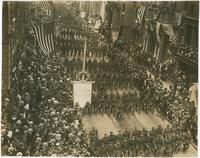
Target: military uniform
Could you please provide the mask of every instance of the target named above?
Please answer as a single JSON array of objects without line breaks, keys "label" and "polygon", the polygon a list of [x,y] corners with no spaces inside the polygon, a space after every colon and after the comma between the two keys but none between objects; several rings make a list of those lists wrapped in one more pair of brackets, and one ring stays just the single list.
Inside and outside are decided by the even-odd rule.
[{"label": "military uniform", "polygon": [[183,138],[185,139],[183,143],[183,151],[189,150],[188,149],[190,144],[192,140],[192,137],[190,132],[189,131],[186,133],[184,133]]}]

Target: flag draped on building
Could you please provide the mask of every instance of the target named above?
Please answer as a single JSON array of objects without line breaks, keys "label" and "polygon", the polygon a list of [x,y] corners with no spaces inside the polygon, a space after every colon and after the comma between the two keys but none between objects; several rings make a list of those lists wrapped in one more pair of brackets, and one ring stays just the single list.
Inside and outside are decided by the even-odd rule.
[{"label": "flag draped on building", "polygon": [[162,24],[163,31],[168,35],[169,35],[169,40],[170,42],[175,43],[176,41],[176,37],[173,30],[173,26],[169,24]]},{"label": "flag draped on building", "polygon": [[55,23],[53,17],[54,19],[54,11],[53,2],[49,1],[37,1],[39,2],[34,2],[33,1],[32,6],[34,10],[35,17],[35,21],[32,22],[34,32],[39,46],[42,51],[47,55],[49,55],[55,49],[54,44],[54,25]]},{"label": "flag draped on building", "polygon": [[37,41],[39,45],[39,46],[43,52],[47,55],[49,55],[53,50],[54,52],[55,47],[54,46],[54,22],[49,22],[51,23],[42,24],[34,26],[33,26]]},{"label": "flag draped on building", "polygon": [[138,8],[137,13],[137,19],[139,23],[142,23],[142,19],[143,19],[146,7],[144,6],[140,6],[142,7]]},{"label": "flag draped on building", "polygon": [[45,14],[47,16],[52,16],[53,12],[53,2],[49,1],[38,1],[40,2],[36,2],[35,1],[36,5],[37,12],[41,12],[42,10],[43,14]]},{"label": "flag draped on building", "polygon": [[180,26],[183,22],[183,14],[179,13],[175,13],[176,23],[177,26]]},{"label": "flag draped on building", "polygon": [[36,23],[40,22],[42,23],[46,23],[53,20],[54,16],[54,11],[55,11],[54,9],[53,2],[47,1],[40,1],[38,2],[33,2],[31,3],[31,7],[34,13],[33,12],[34,16],[34,19],[32,20],[36,21]]}]

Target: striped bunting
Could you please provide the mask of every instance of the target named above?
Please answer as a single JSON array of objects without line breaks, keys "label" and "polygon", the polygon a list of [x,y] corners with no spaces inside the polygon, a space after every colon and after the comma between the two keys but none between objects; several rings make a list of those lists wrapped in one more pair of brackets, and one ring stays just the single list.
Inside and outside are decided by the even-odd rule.
[{"label": "striped bunting", "polygon": [[182,24],[183,20],[183,15],[179,13],[175,13],[176,25],[179,26]]},{"label": "striped bunting", "polygon": [[53,32],[54,34],[54,22],[50,22],[52,23],[42,24],[32,27],[34,28],[34,30],[39,46],[43,52],[47,55],[48,55],[53,51],[54,51],[55,48],[54,47]]},{"label": "striped bunting", "polygon": [[39,1],[41,2],[37,2],[36,5],[37,8],[40,8],[47,13],[48,16],[51,16],[53,12],[53,2],[47,1]]},{"label": "striped bunting", "polygon": [[176,37],[173,30],[173,26],[168,24],[162,24],[163,31],[168,35],[169,35],[169,41],[173,43],[177,42],[176,41]]}]

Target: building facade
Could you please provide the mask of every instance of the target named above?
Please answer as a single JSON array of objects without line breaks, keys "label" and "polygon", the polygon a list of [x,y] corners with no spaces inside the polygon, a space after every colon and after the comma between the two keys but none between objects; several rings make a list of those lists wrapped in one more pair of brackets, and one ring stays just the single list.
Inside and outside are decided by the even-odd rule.
[{"label": "building facade", "polygon": [[[144,41],[143,46],[145,52],[149,52],[159,61],[163,62],[172,55],[175,60],[175,66],[171,73],[172,74],[171,78],[176,78],[176,74],[173,74],[173,72],[177,72],[177,70],[181,70],[185,74],[187,75],[188,81],[190,83],[194,82],[198,82],[198,38],[198,14],[199,6],[198,2],[189,2],[183,1],[185,2],[161,2],[151,6],[147,8],[145,15],[145,22],[148,27],[146,27],[146,36]],[[161,41],[157,40],[159,35],[160,40]],[[174,39],[172,38],[174,35]],[[171,10],[171,12],[168,11]]]}]

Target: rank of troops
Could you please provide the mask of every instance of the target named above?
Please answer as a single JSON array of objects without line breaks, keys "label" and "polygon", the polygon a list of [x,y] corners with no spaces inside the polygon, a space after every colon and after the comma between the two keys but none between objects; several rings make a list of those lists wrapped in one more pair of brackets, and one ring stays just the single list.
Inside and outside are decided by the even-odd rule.
[{"label": "rank of troops", "polygon": [[[94,94],[93,100],[91,104],[87,104],[86,108],[84,109],[84,113],[90,114],[95,113],[113,113],[117,115],[117,117],[121,118],[123,112],[140,110],[147,111],[152,111],[156,110],[173,123],[181,126],[185,126],[192,131],[195,131],[195,127],[190,127],[188,122],[195,121],[196,113],[194,103],[189,101],[189,94],[186,88],[184,75],[179,72],[179,77],[177,82],[174,86],[170,86],[169,89],[165,88],[164,87],[159,75],[157,75],[153,78],[152,76],[147,74],[146,69],[137,64],[137,60],[134,59],[134,56],[125,45],[124,49],[122,45],[117,45],[113,47],[111,43],[111,45],[107,47],[108,54],[110,58],[109,61],[93,59],[88,58],[86,62],[86,67],[87,71],[91,74],[91,80],[95,80],[94,89]],[[119,89],[136,89],[140,91],[137,103],[134,101],[123,102],[116,97],[122,98],[128,98],[129,95],[122,94],[123,97],[119,95],[115,97],[111,95],[105,95],[105,92],[110,91],[116,91]],[[81,60],[77,60],[73,59],[70,62],[67,58],[66,63],[69,74],[76,78],[76,74],[81,68]],[[132,48],[131,47],[131,51],[140,51],[137,46]],[[97,101],[95,101],[95,95],[98,97]],[[100,98],[104,95],[106,96],[104,99]],[[195,133],[197,132],[192,132],[195,139]],[[110,105],[112,99],[112,104],[116,105]],[[107,41],[107,46],[110,43]]]},{"label": "rank of troops", "polygon": [[[138,110],[149,111],[154,111],[155,109],[167,117],[172,123],[176,123],[172,129],[169,125],[166,129],[157,128],[129,131],[120,132],[115,136],[111,131],[110,135],[106,135],[101,139],[98,138],[98,131],[94,129],[89,133],[89,145],[87,142],[86,132],[83,128],[79,109],[76,107],[72,107],[72,94],[69,83],[72,78],[76,78],[76,73],[81,67],[81,59],[64,60],[65,52],[56,52],[52,53],[49,58],[45,57],[40,49],[28,39],[18,51],[13,60],[11,79],[11,90],[9,99],[4,97],[2,107],[3,115],[2,150],[3,155],[16,156],[56,156],[91,156],[147,156],[151,155],[155,156],[171,156],[180,151],[184,151],[188,149],[189,145],[196,136],[194,127],[189,126],[195,121],[196,111],[193,104],[187,99],[187,90],[184,89],[183,83],[179,83],[177,87],[172,87],[168,90],[163,87],[162,81],[158,77],[152,78],[152,76],[147,74],[146,69],[140,67],[132,57],[130,52],[122,51],[122,46],[115,45],[115,47],[107,41],[91,38],[89,44],[92,45],[93,40],[95,48],[99,42],[103,45],[107,45],[106,51],[111,61],[99,60],[92,59],[87,61],[86,66],[88,71],[91,75],[91,79],[96,81],[91,105],[87,104],[83,110],[83,114],[104,113],[112,113],[121,119],[123,112],[133,112]],[[61,48],[61,51],[70,48],[73,57],[79,51],[80,41],[83,46],[83,36],[79,34],[77,30],[69,29],[64,28],[58,38],[58,44]],[[108,90],[117,90],[119,89],[135,89],[135,92],[120,94],[107,93]],[[63,42],[64,40],[73,42],[71,44]],[[193,132],[191,136],[190,130]]]},{"label": "rank of troops", "polygon": [[86,31],[81,29],[76,26],[72,26],[68,25],[70,26],[59,26],[58,29],[56,39],[57,45],[61,51],[62,51],[66,58],[83,58],[83,53],[85,45],[85,39],[87,43],[86,45],[87,49],[86,55],[93,59],[98,58],[102,59],[105,54],[105,52],[99,46],[101,42],[101,41],[96,40],[98,39],[98,36],[95,34],[91,34],[91,30],[90,32],[86,32]]},{"label": "rank of troops", "polygon": [[156,109],[167,119],[172,123],[182,127],[182,128],[186,128],[190,130],[192,134],[194,142],[197,143],[197,113],[196,108],[194,102],[190,101],[189,96],[189,91],[186,85],[186,76],[182,72],[178,71],[178,77],[177,82],[173,85],[169,87],[169,89],[164,88],[163,82],[159,75],[152,76],[147,73],[148,68],[143,68],[134,57],[135,52],[132,52],[132,50],[137,51],[135,50],[141,51],[137,45],[128,50],[126,45],[117,45],[113,48],[112,44],[108,44],[110,42],[107,42],[108,46],[110,61],[117,61],[120,66],[124,68],[126,73],[132,73],[136,75],[134,76],[139,76],[136,81],[135,87],[139,90],[143,100],[146,105],[155,105]]},{"label": "rank of troops", "polygon": [[181,151],[187,151],[192,140],[192,137],[190,131],[184,131],[178,128],[171,128],[168,124],[167,128],[163,129],[160,125],[156,128],[152,126],[152,129],[148,130],[144,128],[140,130],[136,128],[132,131],[128,131],[127,129],[123,132],[119,131],[119,133],[115,134],[111,131],[109,135],[105,134],[103,138],[100,139],[98,136],[98,131],[94,128],[89,132],[90,146],[89,150],[92,156],[116,157],[125,157],[148,156],[172,156]]},{"label": "rank of troops", "polygon": [[[105,88],[107,90],[111,90],[111,91],[119,89],[133,89],[136,85],[140,86],[141,84],[138,74],[134,73],[126,73],[126,69],[122,67],[117,63],[113,62],[110,62],[104,59],[100,60],[95,59],[93,60],[89,59],[87,60],[86,61],[86,70],[90,75],[90,80],[94,80],[95,81],[94,88],[93,86],[94,91],[100,93],[104,92]],[[76,74],[81,71],[82,67],[82,60],[75,60],[75,58],[71,60],[67,59],[66,60],[66,68],[70,75],[71,74],[72,79],[77,79]]]},{"label": "rank of troops", "polygon": [[130,93],[122,95],[119,95],[119,93],[115,94],[117,95],[111,94],[106,94],[100,97],[99,99],[99,95],[95,95],[95,93],[92,97],[92,102],[91,104],[89,103],[86,104],[83,110],[83,114],[85,115],[98,114],[104,115],[102,114],[108,114],[108,115],[112,114],[116,116],[116,118],[121,119],[123,113],[132,113],[135,111],[140,111],[142,107],[138,105],[138,97],[137,92],[133,93]]},{"label": "rank of troops", "polygon": [[72,29],[71,27],[61,27],[59,32],[56,38],[57,40],[58,48],[59,46],[60,50],[67,52],[67,56],[75,55],[76,52],[80,52],[80,54],[83,49],[84,41],[84,37],[80,31]]}]

